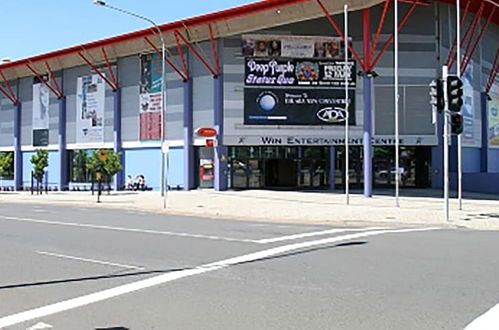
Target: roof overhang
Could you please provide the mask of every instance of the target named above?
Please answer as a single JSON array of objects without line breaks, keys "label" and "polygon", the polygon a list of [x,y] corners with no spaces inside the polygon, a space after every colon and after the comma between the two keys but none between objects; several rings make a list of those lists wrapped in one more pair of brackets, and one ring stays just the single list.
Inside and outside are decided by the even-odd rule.
[{"label": "roof overhang", "polygon": [[[324,13],[315,0],[265,0],[243,6],[165,24],[160,26],[167,47],[177,47],[174,32],[179,31],[191,42],[198,42],[210,40],[209,26],[211,25],[215,38],[227,37],[273,27],[324,17]],[[159,39],[155,29],[149,28],[52,52],[12,62],[1,64],[0,69],[9,80],[33,75],[26,65],[30,64],[34,67],[43,68],[44,63],[48,62],[54,71],[56,71],[86,64],[77,53],[83,52],[97,64],[105,62],[101,49],[104,48],[111,59],[143,53],[153,49],[143,39],[147,37],[158,45]],[[332,15],[343,12],[344,4],[349,5],[349,11],[355,11],[377,5],[385,0],[321,0]],[[468,0],[478,4],[482,1],[496,3],[497,0]],[[499,22],[499,12],[493,20],[497,25]],[[438,0],[452,4],[456,0]],[[467,0],[461,0],[462,4]]]},{"label": "roof overhang", "polygon": [[[191,42],[198,42],[210,40],[209,25],[211,25],[215,38],[227,37],[249,32],[322,17],[324,14],[315,0],[265,0],[251,4],[166,24],[160,26],[167,48],[178,46],[174,36],[175,31],[181,32]],[[153,50],[143,39],[147,37],[158,45],[160,42],[156,30],[150,28],[72,47],[0,65],[0,68],[8,79],[31,76],[31,71],[25,66],[30,63],[35,67],[43,68],[46,60],[54,71],[65,69],[86,64],[77,53],[84,52],[97,64],[104,63],[105,60],[100,50],[104,48],[111,59],[133,55]],[[342,12],[345,2],[349,7],[349,11],[353,11],[374,6],[385,0],[348,0],[344,1],[328,0],[322,1],[332,15]]]}]

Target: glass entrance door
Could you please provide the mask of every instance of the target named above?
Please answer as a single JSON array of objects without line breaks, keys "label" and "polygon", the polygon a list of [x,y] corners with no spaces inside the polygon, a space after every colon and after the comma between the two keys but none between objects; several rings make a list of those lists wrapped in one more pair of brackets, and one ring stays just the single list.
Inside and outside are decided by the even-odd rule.
[{"label": "glass entrance door", "polygon": [[[426,188],[430,187],[431,147],[408,147],[402,146],[400,149],[399,182],[401,188]],[[392,145],[387,147],[374,147],[374,163],[373,167],[374,175],[374,188],[392,188],[395,184],[396,177],[395,154],[395,149]]]},{"label": "glass entrance door", "polygon": [[230,187],[234,189],[255,189],[259,188],[284,189],[302,188],[307,189],[316,189],[329,187],[329,147],[281,147],[274,146],[270,147],[229,147],[230,163]]},{"label": "glass entrance door", "polygon": [[[358,146],[350,146],[349,149],[349,187],[352,189],[362,189],[364,181],[363,168],[363,148]],[[345,187],[346,176],[345,173],[345,147],[337,147],[335,174],[336,186],[344,189]]]}]

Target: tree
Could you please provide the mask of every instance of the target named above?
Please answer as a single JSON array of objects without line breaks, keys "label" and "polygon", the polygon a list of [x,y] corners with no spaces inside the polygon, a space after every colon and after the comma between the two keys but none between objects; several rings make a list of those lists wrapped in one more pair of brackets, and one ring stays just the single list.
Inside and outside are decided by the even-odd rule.
[{"label": "tree", "polygon": [[0,152],[0,187],[1,185],[1,181],[5,176],[9,177],[12,175],[13,157],[13,153],[11,152]]},{"label": "tree", "polygon": [[13,164],[13,153],[11,152],[0,152],[0,178],[5,177],[3,176],[9,175]]},{"label": "tree", "polygon": [[[101,173],[102,181],[107,184],[109,188],[112,177],[123,169],[121,162],[121,157],[122,153],[116,153],[112,149],[107,150],[103,150],[95,151],[87,161],[87,168],[92,175],[95,179],[97,173]],[[105,157],[101,157],[104,153]]]},{"label": "tree", "polygon": [[87,154],[85,150],[75,150],[73,154],[73,167],[72,169],[73,173],[72,177],[74,182],[85,182],[89,179],[86,165],[88,161],[89,156]]},{"label": "tree", "polygon": [[30,160],[33,165],[33,175],[34,177],[37,181],[37,192],[41,191],[40,190],[40,183],[42,183],[45,172],[45,170],[48,166],[48,158],[49,154],[47,150],[45,150],[37,149],[35,154],[31,157],[31,160]]}]

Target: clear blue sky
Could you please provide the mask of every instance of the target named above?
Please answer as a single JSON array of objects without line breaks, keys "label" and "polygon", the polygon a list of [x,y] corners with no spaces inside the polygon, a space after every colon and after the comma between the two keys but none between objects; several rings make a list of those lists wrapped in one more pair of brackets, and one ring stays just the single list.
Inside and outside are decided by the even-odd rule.
[{"label": "clear blue sky", "polygon": [[[101,39],[149,27],[147,23],[129,16],[116,12],[106,8],[93,5],[91,0],[0,0],[0,58],[8,57],[14,60],[48,52],[87,42]],[[108,4],[138,13],[154,20],[159,24],[199,15],[254,2],[249,0],[108,0]]]}]

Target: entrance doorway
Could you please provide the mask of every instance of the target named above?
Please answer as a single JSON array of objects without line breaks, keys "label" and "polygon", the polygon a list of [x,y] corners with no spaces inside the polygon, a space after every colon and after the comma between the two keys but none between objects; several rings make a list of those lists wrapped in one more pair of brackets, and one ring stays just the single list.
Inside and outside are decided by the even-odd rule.
[{"label": "entrance doorway", "polygon": [[256,147],[229,147],[229,165],[230,169],[229,182],[229,187],[235,189],[287,189],[291,190],[296,189],[323,189],[329,187],[329,147],[307,147],[269,146],[265,147],[261,146]]},{"label": "entrance doorway", "polygon": [[[430,176],[431,160],[431,147],[422,146],[418,147],[408,146],[400,146],[400,161],[399,168],[401,188],[431,188]],[[390,189],[394,188],[395,184],[396,171],[395,166],[395,148],[392,146],[375,146],[373,149],[373,188],[378,189]],[[364,177],[363,169],[364,165],[363,152],[363,147],[359,146],[353,146],[349,148],[349,177],[350,189],[363,189]],[[345,148],[340,146],[336,148],[337,151],[335,173],[336,187],[343,190],[345,186]]]},{"label": "entrance doorway", "polygon": [[[431,147],[411,147],[401,146],[400,151],[399,176],[400,180],[399,183],[401,188],[430,188]],[[391,146],[374,148],[373,178],[375,188],[391,188],[395,186],[395,179],[397,172],[395,164],[395,148]]]},{"label": "entrance doorway", "polygon": [[268,188],[289,188],[297,186],[297,163],[295,160],[287,159],[269,159],[265,161],[265,186]]}]

